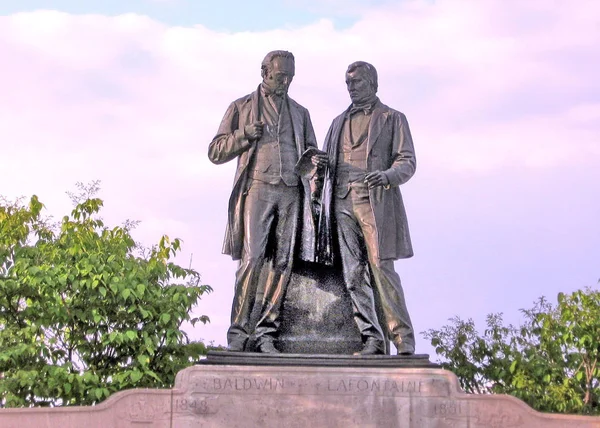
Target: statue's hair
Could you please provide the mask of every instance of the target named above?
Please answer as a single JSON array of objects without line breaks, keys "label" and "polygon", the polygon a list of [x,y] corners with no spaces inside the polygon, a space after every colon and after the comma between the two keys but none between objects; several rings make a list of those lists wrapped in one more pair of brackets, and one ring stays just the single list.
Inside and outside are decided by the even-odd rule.
[{"label": "statue's hair", "polygon": [[364,70],[367,79],[375,91],[377,93],[378,85],[378,78],[376,69],[373,65],[363,61],[356,61],[348,66],[346,73],[351,73],[359,69]]},{"label": "statue's hair", "polygon": [[271,69],[273,60],[278,57],[286,58],[290,59],[295,67],[295,59],[292,53],[287,51],[281,50],[276,50],[268,53],[263,60],[261,64],[261,76],[264,78]]}]

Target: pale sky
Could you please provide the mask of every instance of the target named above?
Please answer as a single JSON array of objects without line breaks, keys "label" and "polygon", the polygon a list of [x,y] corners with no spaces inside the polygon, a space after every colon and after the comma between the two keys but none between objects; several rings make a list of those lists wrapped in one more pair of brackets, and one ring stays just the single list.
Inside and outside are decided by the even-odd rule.
[{"label": "pale sky", "polygon": [[[416,256],[396,262],[416,332],[444,326],[450,317],[474,318],[481,330],[489,312],[502,312],[509,323],[521,322],[520,308],[529,308],[540,295],[555,301],[557,293],[596,285],[600,272],[600,5],[597,0],[440,0],[380,1],[352,0],[212,1],[190,0],[0,0],[0,194],[9,197],[38,195],[47,208],[47,215],[61,216],[72,208],[66,193],[78,181],[102,180],[103,219],[112,226],[128,218],[141,221],[134,238],[149,246],[164,234],[184,240],[180,263],[187,266],[193,253],[193,266],[214,289],[194,311],[211,316],[211,325],[186,328],[192,338],[226,344],[236,263],[220,252],[236,161],[217,166],[208,162],[207,149],[230,102],[253,91],[260,82],[260,63],[266,53],[277,48],[294,52],[297,71],[289,95],[309,109],[320,146],[332,119],[350,104],[343,79],[347,65],[359,59],[371,62],[378,70],[380,100],[407,115],[414,139],[418,165],[416,174],[402,189]],[[429,344],[418,335],[417,353],[435,353]]]}]

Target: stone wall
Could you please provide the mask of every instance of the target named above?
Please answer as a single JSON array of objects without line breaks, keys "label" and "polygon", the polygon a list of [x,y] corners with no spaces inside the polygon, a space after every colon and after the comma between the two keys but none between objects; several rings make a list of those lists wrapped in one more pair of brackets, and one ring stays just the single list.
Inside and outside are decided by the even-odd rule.
[{"label": "stone wall", "polygon": [[266,366],[198,365],[184,370],[178,374],[174,390],[131,390],[118,393],[99,405],[92,407],[40,408],[30,409],[0,409],[0,427],[5,428],[126,428],[275,427],[297,428],[340,427],[463,428],[513,428],[528,427],[559,428],[570,427],[585,428],[600,427],[600,418],[544,414],[535,411],[513,397],[501,395],[471,395],[461,392],[456,377],[450,372],[440,369],[423,368],[363,367]]}]

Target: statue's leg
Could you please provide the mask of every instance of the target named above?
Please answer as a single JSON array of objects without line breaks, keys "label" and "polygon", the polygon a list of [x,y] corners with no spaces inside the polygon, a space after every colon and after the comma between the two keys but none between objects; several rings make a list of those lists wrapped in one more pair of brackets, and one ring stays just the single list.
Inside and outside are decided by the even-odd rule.
[{"label": "statue's leg", "polygon": [[270,185],[254,181],[247,192],[244,208],[244,247],[242,257],[236,272],[235,292],[232,306],[231,323],[227,336],[230,349],[242,351],[249,337],[250,319],[255,300],[260,272],[264,262],[269,235],[275,216],[275,204],[260,195],[266,191],[265,187]]},{"label": "statue's leg", "polygon": [[342,270],[345,284],[351,298],[355,321],[361,334],[362,339],[365,346],[372,343],[376,343],[375,347],[383,347],[379,350],[383,351],[384,337],[380,327],[375,309],[373,291],[369,278],[367,253],[359,219],[355,216],[352,192],[345,198],[336,198],[334,207],[342,266]]},{"label": "statue's leg", "polygon": [[291,276],[297,232],[300,201],[300,191],[298,186],[289,186],[282,183],[276,185],[271,185],[273,193],[263,196],[275,204],[275,219],[268,244],[268,253],[272,258],[272,267],[269,272],[265,283],[263,304],[255,332],[259,346],[266,341],[273,342],[279,330],[281,309],[286,290]]},{"label": "statue's leg", "polygon": [[385,327],[390,338],[398,350],[398,354],[413,354],[415,349],[415,337],[412,324],[407,307],[400,278],[394,268],[394,260],[380,260],[378,264],[372,263],[371,265],[374,279],[374,284],[376,291],[378,304],[380,304],[385,321]]},{"label": "statue's leg", "polygon": [[414,354],[415,338],[411,320],[407,308],[400,278],[395,269],[393,260],[379,260],[378,239],[374,216],[370,204],[357,204],[355,208],[358,216],[368,254],[369,264],[373,280],[373,286],[378,312],[382,314],[382,327],[386,331],[386,335],[398,349],[398,353],[407,354]]}]

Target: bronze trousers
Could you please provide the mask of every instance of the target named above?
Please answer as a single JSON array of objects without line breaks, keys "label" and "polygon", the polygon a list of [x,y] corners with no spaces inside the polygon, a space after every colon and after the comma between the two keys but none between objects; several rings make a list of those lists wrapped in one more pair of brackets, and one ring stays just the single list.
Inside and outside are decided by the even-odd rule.
[{"label": "bronze trousers", "polygon": [[[259,285],[265,289],[258,320],[254,330],[257,341],[272,340],[279,329],[281,308],[287,285],[291,276],[292,262],[298,224],[298,216],[300,200],[300,191],[298,186],[287,186],[281,182],[277,184],[268,184],[254,179],[246,192],[244,207],[244,250],[236,274],[235,292],[232,306],[231,325],[228,331],[228,343],[244,343],[251,333],[250,319],[256,300],[256,296]],[[269,273],[261,275],[262,267],[267,267]],[[260,278],[266,278],[265,284],[259,284]]]},{"label": "bronze trousers", "polygon": [[[335,197],[335,216],[344,280],[352,301],[355,320],[363,338],[363,342],[370,337],[381,340],[385,337],[397,346],[414,346],[415,342],[414,333],[404,296],[400,278],[394,268],[394,260],[389,259],[383,260],[379,258],[377,229],[369,198],[367,185],[357,183],[352,186],[349,193],[344,197]],[[379,319],[383,328],[383,335],[380,325]]]}]

